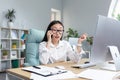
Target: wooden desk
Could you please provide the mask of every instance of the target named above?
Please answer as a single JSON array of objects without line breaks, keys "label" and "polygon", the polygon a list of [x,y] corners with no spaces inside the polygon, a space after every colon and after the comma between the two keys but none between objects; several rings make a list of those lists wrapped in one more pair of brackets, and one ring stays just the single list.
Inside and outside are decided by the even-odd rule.
[{"label": "wooden desk", "polygon": [[[22,68],[15,68],[13,69],[9,69],[7,70],[7,74],[11,74],[21,78],[23,78],[23,80],[30,80],[30,72],[24,71],[20,69]],[[84,70],[86,69],[72,68],[71,66],[75,64],[75,63],[68,61],[70,62],[61,62],[52,64],[48,64],[45,66],[54,67],[59,65],[60,67],[60,65],[65,67],[65,69],[70,70],[74,73],[78,74],[79,73]],[[85,80],[87,79],[77,78],[72,79],[74,78],[70,79],[66,79],[69,80]],[[83,60],[81,63],[85,62],[87,60]],[[8,80],[9,80],[9,79],[8,78]]]}]

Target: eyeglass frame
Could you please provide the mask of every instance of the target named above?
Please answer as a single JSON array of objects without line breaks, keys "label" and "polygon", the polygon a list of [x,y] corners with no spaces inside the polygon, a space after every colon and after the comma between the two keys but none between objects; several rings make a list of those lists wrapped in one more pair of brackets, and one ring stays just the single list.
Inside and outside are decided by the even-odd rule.
[{"label": "eyeglass frame", "polygon": [[[61,34],[65,31],[63,30],[51,29],[53,33],[55,33],[59,32]],[[56,32],[53,32],[54,31]]]}]

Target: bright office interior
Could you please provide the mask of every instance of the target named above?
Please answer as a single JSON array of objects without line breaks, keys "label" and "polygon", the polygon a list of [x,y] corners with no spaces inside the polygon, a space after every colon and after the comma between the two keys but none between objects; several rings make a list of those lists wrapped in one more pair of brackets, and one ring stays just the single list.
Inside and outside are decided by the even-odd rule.
[{"label": "bright office interior", "polygon": [[[91,0],[93,1],[85,0],[23,0],[25,1],[19,0],[1,0],[0,5],[0,26],[3,27],[7,27],[6,21],[7,21],[4,16],[5,12],[9,9],[15,9],[16,13],[16,18],[14,24],[17,29],[17,27],[22,28],[28,28],[28,29],[32,28],[46,30],[47,27],[49,23],[52,19],[58,19],[62,21],[65,27],[65,32],[68,28],[72,28],[78,31],[79,34],[81,34],[85,32],[88,33],[89,36],[94,36],[96,30],[98,18],[98,14],[99,15],[107,16],[111,18],[118,19],[119,21],[118,17],[119,13],[119,9],[116,8],[120,6],[116,4],[120,2],[119,0]],[[54,16],[57,12],[57,17],[54,17]]]},{"label": "bright office interior", "polygon": [[98,15],[108,16],[110,5],[111,7],[111,1],[116,1],[114,0],[102,0],[98,1],[94,0],[95,1],[76,0],[77,1],[69,0],[39,0],[31,1],[27,0],[23,1],[17,0],[18,1],[14,0],[11,1],[7,0],[3,0],[5,1],[1,1],[0,6],[0,25],[2,26],[6,26],[6,19],[4,17],[4,13],[9,9],[10,9],[14,8],[16,12],[16,18],[15,23],[16,27],[20,27],[33,28],[45,30],[48,25],[48,24],[51,20],[51,9],[59,10],[60,12],[61,20],[64,24],[65,26],[65,30],[66,30],[70,27],[76,29],[74,30],[78,30],[79,34],[86,32],[87,33],[90,35],[94,35],[96,29],[96,25],[98,18],[97,14]]}]

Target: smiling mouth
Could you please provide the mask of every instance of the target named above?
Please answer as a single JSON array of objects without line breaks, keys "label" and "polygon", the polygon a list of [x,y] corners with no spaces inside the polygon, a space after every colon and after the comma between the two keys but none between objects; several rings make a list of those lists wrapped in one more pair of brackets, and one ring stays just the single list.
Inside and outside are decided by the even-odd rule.
[{"label": "smiling mouth", "polygon": [[55,36],[55,38],[59,38],[59,36]]}]

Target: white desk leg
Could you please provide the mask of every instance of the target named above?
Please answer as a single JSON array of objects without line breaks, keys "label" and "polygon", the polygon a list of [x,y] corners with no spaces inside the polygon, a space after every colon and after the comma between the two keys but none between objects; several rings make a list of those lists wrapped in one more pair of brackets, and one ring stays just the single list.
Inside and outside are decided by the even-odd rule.
[{"label": "white desk leg", "polygon": [[9,76],[7,72],[6,75],[6,80],[9,80]]}]

